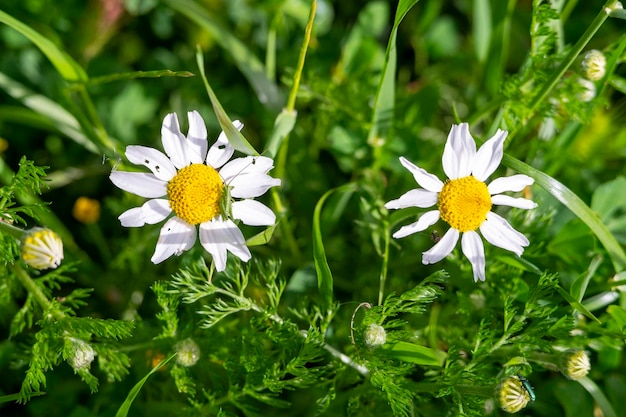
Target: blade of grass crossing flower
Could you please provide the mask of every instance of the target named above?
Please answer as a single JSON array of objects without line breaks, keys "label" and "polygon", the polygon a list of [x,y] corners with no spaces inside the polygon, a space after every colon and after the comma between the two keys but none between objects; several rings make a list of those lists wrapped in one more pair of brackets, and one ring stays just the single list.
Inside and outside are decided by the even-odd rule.
[{"label": "blade of grass crossing flower", "polygon": [[193,21],[210,34],[213,40],[219,44],[233,59],[238,68],[246,78],[256,93],[258,100],[267,108],[274,111],[279,111],[283,106],[284,100],[276,84],[267,78],[263,64],[250,50],[227,29],[218,24],[208,11],[197,2],[189,0],[165,0],[166,5]]},{"label": "blade of grass crossing flower", "polygon": [[586,389],[593,398],[595,402],[600,409],[603,416],[606,417],[618,417],[612,406],[610,402],[606,397],[598,385],[592,380],[586,376],[577,381]]},{"label": "blade of grass crossing flower", "polygon": [[347,184],[347,185],[329,190],[320,198],[315,208],[313,218],[313,248],[314,262],[318,280],[318,287],[322,296],[323,307],[326,311],[330,310],[332,305],[333,291],[333,277],[326,257],[321,230],[321,214],[324,203],[330,195],[336,192],[342,192],[354,190],[354,184]]},{"label": "blade of grass crossing flower", "polygon": [[169,357],[162,361],[156,366],[143,378],[130,390],[127,397],[122,404],[116,413],[116,417],[127,417],[128,413],[133,402],[139,393],[141,389],[150,376],[153,374],[170,361],[177,354],[173,354],[169,356]]},{"label": "blade of grass crossing flower", "polygon": [[475,0],[473,3],[473,39],[475,52],[479,62],[484,63],[487,58],[491,37],[491,29],[492,25],[490,4],[489,0]]},{"label": "blade of grass crossing flower", "polygon": [[508,167],[533,178],[537,184],[546,190],[569,209],[582,221],[587,225],[600,241],[609,255],[611,259],[616,272],[620,272],[626,269],[626,255],[618,242],[595,212],[594,212],[574,193],[564,185],[553,178],[534,168],[510,156],[505,154],[503,158],[503,164]]},{"label": "blade of grass crossing flower", "polygon": [[211,103],[220,125],[232,146],[237,150],[248,155],[258,155],[258,153],[239,131],[238,129],[233,126],[232,121],[222,106],[210,85],[206,77],[205,72],[203,54],[198,46],[196,57],[201,76],[210,99]]},{"label": "blade of grass crossing flower", "polygon": [[395,102],[395,83],[397,60],[397,51],[396,46],[397,30],[399,25],[408,12],[419,0],[401,0],[398,5],[393,26],[387,47],[385,59],[382,74],[376,95],[373,113],[372,125],[368,135],[368,143],[374,141],[379,138],[386,138],[392,122]]},{"label": "blade of grass crossing flower", "polygon": [[0,22],[4,23],[10,27],[16,30],[26,37],[38,47],[46,56],[65,80],[72,82],[85,82],[88,78],[82,67],[65,52],[57,47],[54,43],[27,25],[0,10]]}]

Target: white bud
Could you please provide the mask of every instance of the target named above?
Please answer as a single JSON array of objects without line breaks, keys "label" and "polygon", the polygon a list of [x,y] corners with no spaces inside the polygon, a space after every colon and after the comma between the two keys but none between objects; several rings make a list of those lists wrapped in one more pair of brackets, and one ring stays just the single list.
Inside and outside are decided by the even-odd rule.
[{"label": "white bud", "polygon": [[385,329],[381,326],[377,324],[370,324],[364,332],[364,342],[367,347],[371,349],[376,348],[382,345],[386,342],[386,333]]},{"label": "white bud", "polygon": [[177,343],[174,348],[177,353],[177,363],[185,367],[190,367],[196,364],[200,358],[201,354],[200,348],[194,340],[190,338],[184,340]]},{"label": "white bud", "polygon": [[90,365],[94,359],[96,354],[94,350],[90,344],[80,339],[71,338],[72,348],[72,356],[69,361],[71,366],[76,370],[90,367]]}]

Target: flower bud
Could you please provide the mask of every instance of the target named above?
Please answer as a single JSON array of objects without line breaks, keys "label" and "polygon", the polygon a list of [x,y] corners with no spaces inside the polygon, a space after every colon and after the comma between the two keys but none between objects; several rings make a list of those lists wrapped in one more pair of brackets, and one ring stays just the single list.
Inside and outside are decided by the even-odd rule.
[{"label": "flower bud", "polygon": [[584,77],[592,81],[596,81],[604,78],[606,70],[606,58],[604,54],[600,51],[596,50],[589,50],[584,56],[582,63],[582,69]]},{"label": "flower bud", "polygon": [[26,264],[37,269],[57,268],[60,264],[64,256],[63,251],[63,245],[62,241],[58,235],[50,229],[35,227],[29,231],[25,232],[25,236],[22,240],[21,247],[21,257]]},{"label": "flower bud", "polygon": [[588,102],[594,99],[596,95],[596,88],[595,84],[591,81],[583,78],[579,78],[578,83],[581,87],[580,91],[576,95],[577,99],[584,102]]},{"label": "flower bud", "polygon": [[367,347],[371,349],[377,348],[382,345],[386,342],[386,333],[385,329],[381,326],[377,324],[370,324],[364,332],[364,342]]},{"label": "flower bud", "polygon": [[522,383],[518,376],[509,376],[502,381],[498,386],[496,390],[496,398],[497,398],[501,408],[508,413],[516,413],[526,407],[531,398],[529,393]]},{"label": "flower bud", "polygon": [[177,353],[177,363],[185,367],[190,367],[196,364],[201,356],[201,352],[199,347],[195,341],[190,338],[184,340],[177,343],[174,348]]},{"label": "flower bud", "polygon": [[578,380],[586,376],[590,370],[591,367],[589,357],[585,351],[572,349],[564,352],[560,355],[559,362],[559,368],[563,375],[572,380]]},{"label": "flower bud", "polygon": [[70,365],[76,370],[86,368],[88,368],[94,359],[96,354],[94,350],[90,344],[80,339],[71,338],[71,344],[72,356],[69,360]]}]

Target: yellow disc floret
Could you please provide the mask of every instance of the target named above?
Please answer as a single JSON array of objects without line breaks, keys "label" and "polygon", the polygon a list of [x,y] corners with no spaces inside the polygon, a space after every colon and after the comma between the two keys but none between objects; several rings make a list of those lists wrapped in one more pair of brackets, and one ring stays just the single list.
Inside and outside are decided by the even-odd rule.
[{"label": "yellow disc floret", "polygon": [[218,172],[212,167],[202,164],[193,164],[179,170],[177,174],[168,183],[167,190],[170,206],[177,216],[192,225],[203,223],[212,219],[220,213],[219,203],[224,187],[223,181]]},{"label": "yellow disc floret", "polygon": [[444,185],[438,197],[438,208],[440,212],[440,217],[452,227],[462,232],[475,231],[486,219],[487,213],[491,210],[492,204],[491,197],[486,184],[470,175],[470,176],[447,181]]}]

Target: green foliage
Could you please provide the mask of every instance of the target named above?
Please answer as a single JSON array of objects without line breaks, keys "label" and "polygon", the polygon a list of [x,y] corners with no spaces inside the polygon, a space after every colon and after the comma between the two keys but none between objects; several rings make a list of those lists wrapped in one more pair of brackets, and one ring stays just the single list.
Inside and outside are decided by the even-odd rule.
[{"label": "green foliage", "polygon": [[[0,12],[0,198],[0,324],[5,336],[0,342],[0,415],[303,416],[501,416],[496,392],[505,376],[522,375],[538,396],[520,415],[575,416],[600,410],[604,416],[620,416],[626,381],[624,345],[626,338],[626,206],[623,199],[626,134],[623,128],[625,94],[623,12],[613,0],[603,5],[592,2],[404,1],[345,2],[290,0],[265,2],[188,0],[100,2],[60,0],[52,8],[42,1],[6,2]],[[189,237],[159,235],[164,223],[142,211],[144,227],[121,228],[118,215],[147,201],[113,187],[108,175],[124,158],[125,145],[161,148],[161,121],[167,113],[182,115],[196,108],[206,122],[210,147],[222,129],[239,154],[272,157],[271,176],[282,182],[259,199],[276,214],[277,222],[260,231],[247,226],[232,184],[227,184],[219,203],[221,211],[240,228],[252,258],[244,262],[229,254],[225,271],[217,272],[200,242],[188,249]],[[400,240],[392,235],[433,208],[386,209],[385,203],[423,184],[397,161],[401,156],[443,179],[442,155],[451,123],[469,122],[471,134],[480,145],[498,129],[508,130],[502,166],[488,179],[525,173],[536,181],[518,194],[539,204],[529,211],[496,204],[490,208],[530,240],[521,257],[484,240],[486,282],[473,282],[470,263],[461,244],[435,265],[423,265],[422,254],[439,242],[449,227],[443,220]],[[57,269],[37,270],[19,261],[23,229],[36,225],[57,231],[64,243],[64,261]],[[577,382],[566,378],[561,360],[564,352],[586,350],[592,370]],[[589,80],[580,62],[592,48],[606,57],[602,75]],[[94,223],[82,223],[75,200],[85,195],[100,203]],[[185,246],[157,266],[150,261],[157,243]],[[242,239],[225,235],[210,243],[199,233],[204,247]],[[231,124],[234,118],[245,123],[241,133]]]}]

